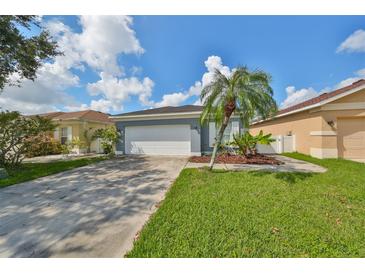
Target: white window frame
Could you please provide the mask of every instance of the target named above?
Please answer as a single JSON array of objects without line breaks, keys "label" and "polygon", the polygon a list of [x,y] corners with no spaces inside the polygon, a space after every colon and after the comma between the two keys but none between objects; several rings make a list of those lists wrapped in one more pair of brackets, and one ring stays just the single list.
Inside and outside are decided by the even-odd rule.
[{"label": "white window frame", "polygon": [[[233,134],[239,133],[239,122],[237,121],[231,121],[227,126],[227,127],[224,132],[222,142],[233,141]],[[215,142],[216,142],[216,135],[218,131],[218,130],[216,127],[214,122],[209,122],[209,147],[213,147]]]},{"label": "white window frame", "polygon": [[[66,144],[68,140],[68,127],[61,127],[60,130],[60,138],[61,144]],[[65,141],[63,141],[64,139],[65,137]]]}]

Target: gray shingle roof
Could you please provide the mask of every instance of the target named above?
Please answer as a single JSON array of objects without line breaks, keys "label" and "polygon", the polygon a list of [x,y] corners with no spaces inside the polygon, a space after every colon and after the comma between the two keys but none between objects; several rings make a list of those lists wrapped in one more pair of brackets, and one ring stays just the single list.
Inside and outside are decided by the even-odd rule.
[{"label": "gray shingle roof", "polygon": [[156,108],[138,111],[131,112],[114,115],[111,116],[121,116],[140,115],[144,115],[163,114],[175,113],[194,112],[198,112],[203,110],[203,106],[189,105],[185,105],[183,106],[173,107],[171,106]]}]

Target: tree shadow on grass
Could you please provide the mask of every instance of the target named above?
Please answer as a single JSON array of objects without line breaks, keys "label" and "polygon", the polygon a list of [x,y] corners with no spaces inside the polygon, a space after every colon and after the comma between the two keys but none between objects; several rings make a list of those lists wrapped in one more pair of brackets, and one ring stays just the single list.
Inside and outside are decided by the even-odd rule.
[{"label": "tree shadow on grass", "polygon": [[295,172],[280,172],[262,171],[250,171],[249,173],[254,176],[257,177],[262,177],[270,175],[274,175],[275,178],[281,180],[285,181],[286,183],[293,184],[298,183],[312,177],[314,175],[313,173]]},{"label": "tree shadow on grass", "polygon": [[203,172],[219,173],[224,173],[233,172],[225,169],[214,169],[210,170],[208,166],[203,166],[205,167],[200,167],[197,169]]}]

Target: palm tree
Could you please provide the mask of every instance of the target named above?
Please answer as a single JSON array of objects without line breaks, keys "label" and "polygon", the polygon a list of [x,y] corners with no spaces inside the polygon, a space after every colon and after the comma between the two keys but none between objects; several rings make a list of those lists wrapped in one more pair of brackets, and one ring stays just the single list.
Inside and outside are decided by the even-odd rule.
[{"label": "palm tree", "polygon": [[246,128],[249,126],[249,122],[255,117],[264,119],[273,114],[277,109],[276,103],[272,96],[273,91],[270,85],[271,79],[270,75],[260,70],[251,71],[246,67],[238,67],[232,71],[230,76],[223,75],[218,69],[214,74],[214,80],[208,85],[204,87],[201,93],[201,101],[203,104],[203,111],[200,118],[202,124],[214,120],[217,128],[219,128],[209,166],[212,170],[214,163],[219,145],[220,146],[224,132],[229,122],[230,118],[233,113],[239,116]]}]

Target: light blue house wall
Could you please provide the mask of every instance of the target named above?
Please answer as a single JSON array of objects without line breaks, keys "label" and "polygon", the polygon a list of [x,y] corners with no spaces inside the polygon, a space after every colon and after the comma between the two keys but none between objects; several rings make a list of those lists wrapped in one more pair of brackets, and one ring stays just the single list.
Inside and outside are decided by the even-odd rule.
[{"label": "light blue house wall", "polygon": [[[202,126],[198,118],[180,118],[178,119],[138,120],[134,121],[117,121],[116,126],[121,134],[120,140],[117,143],[117,148],[116,146],[118,152],[125,153],[125,127],[134,126],[141,126],[164,125],[190,125],[191,143],[191,152],[195,154],[198,153],[207,153],[211,152],[213,148],[209,146],[209,128],[208,124]],[[239,118],[232,118],[231,121],[239,121]],[[240,132],[242,129],[242,124],[240,121],[239,124]]]}]

